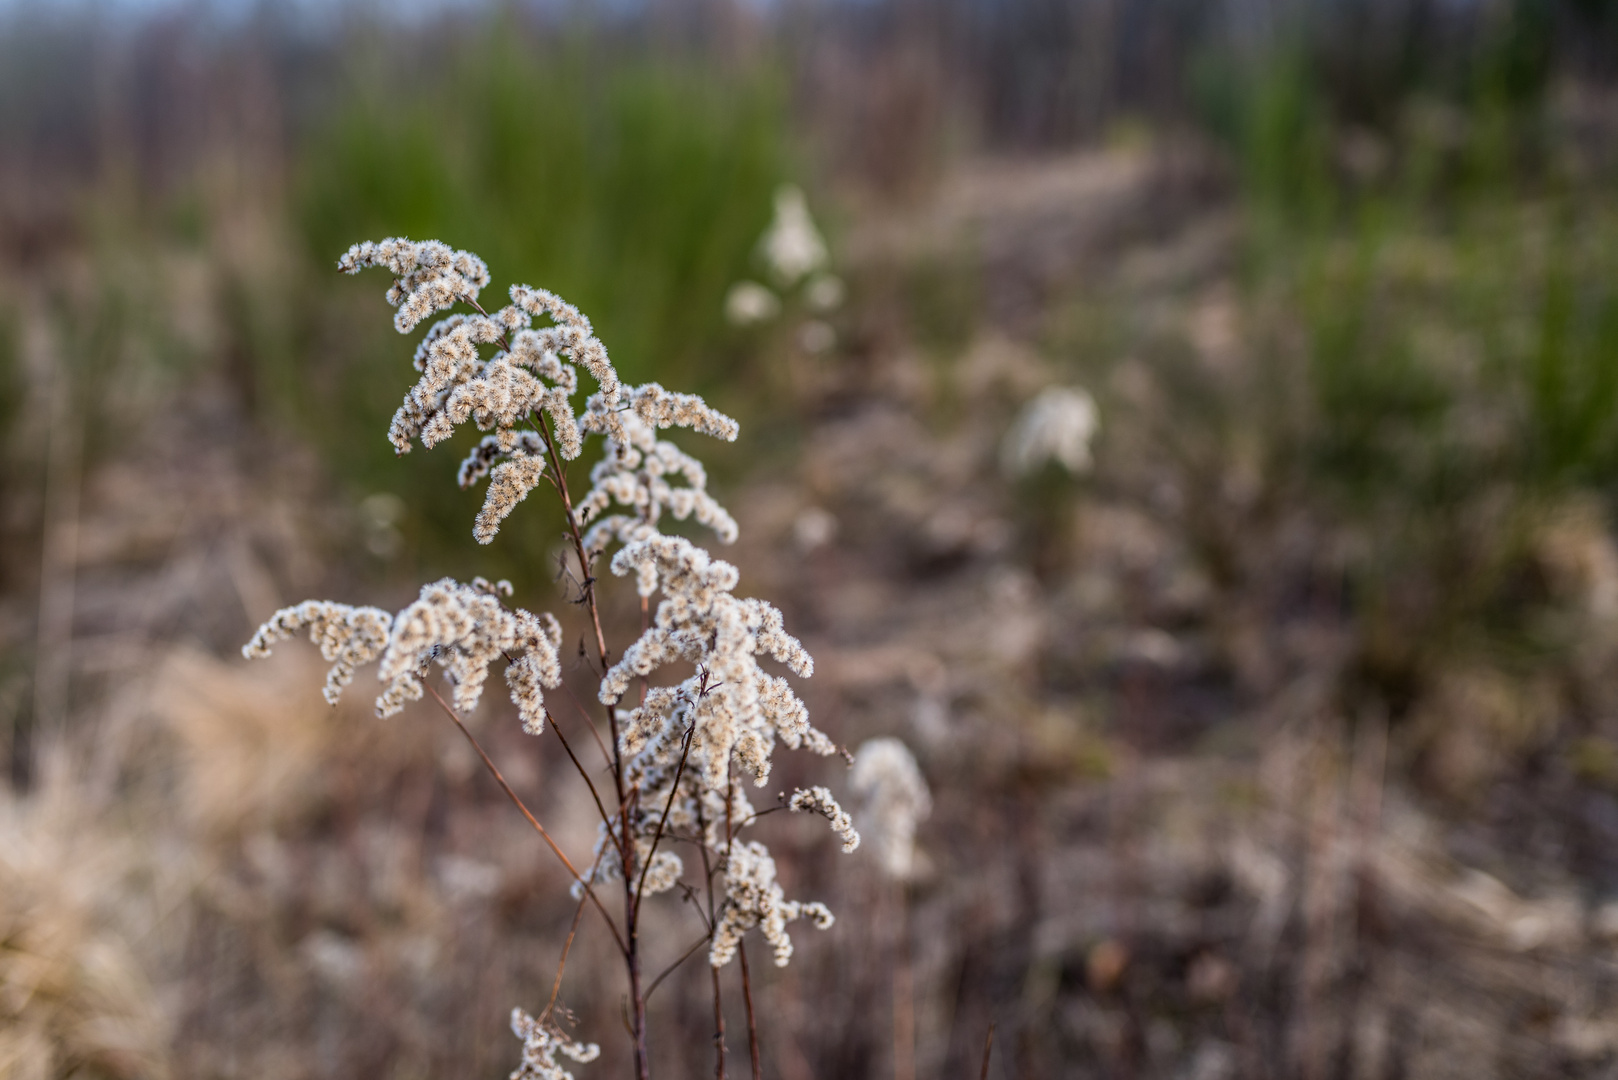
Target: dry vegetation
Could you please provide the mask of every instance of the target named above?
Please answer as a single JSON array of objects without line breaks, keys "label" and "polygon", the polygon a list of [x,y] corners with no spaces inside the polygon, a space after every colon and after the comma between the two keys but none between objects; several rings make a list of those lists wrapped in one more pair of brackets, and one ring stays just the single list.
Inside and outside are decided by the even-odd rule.
[{"label": "dry vegetation", "polygon": [[[784,328],[739,338],[744,429],[778,428],[764,453],[717,467],[712,483],[743,527],[733,555],[751,592],[776,601],[820,664],[804,695],[816,722],[844,746],[895,733],[914,748],[934,797],[911,882],[894,883],[864,849],[845,861],[821,824],[781,816],[775,851],[789,893],[807,883],[842,916],[830,934],[804,936],[792,968],[761,973],[765,1076],[975,1076],[990,1023],[997,1025],[990,1076],[1328,1077],[1606,1076],[1618,1060],[1618,675],[1618,564],[1604,460],[1594,449],[1547,480],[1517,459],[1530,392],[1492,384],[1490,341],[1524,349],[1540,324],[1499,298],[1541,289],[1561,259],[1588,282],[1608,280],[1600,255],[1558,245],[1554,202],[1516,195],[1476,233],[1394,225],[1325,241],[1292,263],[1254,241],[1270,226],[1227,158],[1198,140],[1131,138],[1112,148],[1028,159],[931,157],[858,141],[903,208],[863,189],[846,198],[838,266],[850,286],[834,352],[811,357]],[[0,269],[10,362],[0,512],[0,705],[13,777],[0,793],[0,1074],[9,1077],[498,1076],[516,1065],[509,1006],[543,1002],[573,913],[564,878],[430,702],[378,721],[361,695],[328,709],[313,649],[290,645],[255,667],[232,658],[252,627],[282,603],[325,593],[402,603],[432,555],[430,519],[399,517],[327,439],[277,414],[247,326],[303,303],[296,229],[223,137],[205,191],[218,209],[207,240],[12,230]],[[1319,341],[1372,357],[1396,324],[1453,391],[1452,426],[1383,432],[1318,412]],[[511,708],[490,694],[470,723],[567,851],[588,852],[596,824],[565,757],[521,733]],[[1093,470],[1007,477],[1000,448],[1022,405],[1048,385],[1085,385],[1101,407]],[[673,975],[649,1003],[659,1077],[711,1075],[713,1026],[706,974],[697,963]],[[604,1055],[576,1076],[627,1071],[610,940],[583,933],[562,999]],[[887,65],[895,123],[931,109],[932,67]],[[292,321],[317,363],[340,364],[347,307]],[[1374,336],[1337,335],[1328,315],[1369,276]],[[1419,410],[1397,370],[1348,410]],[[1561,102],[1597,148],[1611,129],[1600,95]],[[532,603],[560,609],[573,592],[529,566]],[[746,1073],[741,1002],[730,999],[731,1075]],[[647,932],[669,950],[692,935],[676,910]],[[589,664],[563,655],[573,694],[594,698]],[[605,617],[628,633],[640,617],[628,602]],[[785,763],[772,789],[815,780]],[[1596,377],[1614,364],[1602,340],[1589,353]],[[1576,202],[1590,238],[1611,223]]]}]

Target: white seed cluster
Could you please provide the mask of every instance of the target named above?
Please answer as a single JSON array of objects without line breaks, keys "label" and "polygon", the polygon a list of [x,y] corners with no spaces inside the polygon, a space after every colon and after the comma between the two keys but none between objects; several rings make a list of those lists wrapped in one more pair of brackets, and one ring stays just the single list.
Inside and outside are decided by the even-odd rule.
[{"label": "white seed cluster", "polygon": [[[709,786],[722,789],[727,782],[732,754],[760,787],[768,780],[771,753],[778,738],[794,749],[804,747],[823,756],[835,753],[835,745],[808,722],[807,710],[785,681],[759,668],[758,654],[768,655],[801,677],[810,676],[814,663],[799,641],[783,631],[781,612],[763,600],[735,598],[730,592],[737,580],[736,568],[682,538],[659,535],[624,546],[610,563],[615,574],[637,573],[642,596],[661,588],[664,595],[652,623],[602,678],[600,697],[604,704],[616,705],[636,676],[646,676],[670,662],[689,661],[698,671],[678,686],[674,697],[656,699],[672,707],[682,693],[692,704],[689,711],[694,725],[691,756]],[[649,694],[647,704],[630,713],[632,728],[649,722],[644,712],[653,703]]]},{"label": "white seed cluster", "polygon": [[850,854],[859,847],[861,840],[851,817],[839,804],[829,789],[823,786],[796,789],[788,803],[789,810],[793,812],[808,812],[817,813],[827,818],[834,832],[843,842],[843,851]]},{"label": "white seed cluster", "polygon": [[[690,663],[695,673],[673,686],[650,689],[639,706],[620,714],[620,750],[626,760],[626,780],[643,793],[629,823],[643,862],[662,827],[699,840],[725,860],[724,905],[709,956],[714,967],[728,963],[742,934],[758,925],[774,949],[777,963],[785,964],[792,950],[783,925],[803,913],[814,914],[816,926],[829,926],[832,918],[823,905],[785,901],[774,879],[774,865],[762,844],[735,840],[735,833],[757,814],[732,776],[733,764],[760,785],[767,782],[776,741],[823,755],[837,753],[833,742],[809,723],[806,708],[786,681],[761,669],[759,656],[771,657],[802,678],[812,674],[813,662],[798,640],[785,632],[779,610],[761,600],[734,598],[737,570],[683,538],[654,534],[621,547],[610,564],[616,575],[636,574],[641,594],[663,593],[652,624],[602,679],[600,699],[616,706],[634,681],[670,663]],[[827,809],[848,850],[858,845],[857,833],[828,790],[822,788],[815,810]],[[603,825],[598,842],[598,873],[604,881],[622,877],[621,862]],[[651,863],[644,891],[653,892],[652,874],[671,888],[680,871],[671,855],[667,864]]]},{"label": "white seed cluster", "polygon": [[332,663],[323,692],[328,703],[336,704],[344,687],[351,683],[357,667],[380,656],[388,644],[392,616],[384,610],[372,607],[357,607],[325,601],[309,600],[295,606],[279,610],[261,626],[242,650],[247,659],[269,657],[272,643],[292,637],[300,628],[308,628],[310,640],[320,647],[323,658]]},{"label": "white seed cluster", "polygon": [[454,250],[438,241],[413,242],[403,238],[391,238],[378,242],[364,242],[353,245],[339,260],[338,267],[344,273],[355,274],[368,267],[385,267],[397,278],[387,294],[388,303],[398,309],[394,322],[400,333],[407,333],[428,316],[462,301],[475,302],[480,291],[489,281],[488,269],[481,259],[468,252]]},{"label": "white seed cluster", "polygon": [[540,1022],[520,1008],[514,1008],[511,1017],[511,1030],[523,1042],[522,1061],[518,1069],[510,1073],[510,1080],[573,1080],[573,1075],[555,1060],[558,1053],[578,1063],[587,1063],[596,1059],[600,1053],[599,1045],[574,1041]]},{"label": "white seed cluster", "polygon": [[[504,518],[544,477],[546,448],[537,428],[524,429],[542,416],[553,434],[555,451],[564,461],[578,457],[583,441],[571,400],[578,387],[577,366],[583,366],[597,382],[602,410],[617,410],[622,389],[603,344],[595,337],[589,320],[576,308],[547,291],[519,285],[509,291],[510,304],[491,313],[455,313],[434,323],[420,342],[413,361],[421,376],[405,397],[390,425],[389,438],[398,453],[408,452],[415,439],[428,448],[450,437],[458,426],[470,421],[481,431],[492,431],[463,463],[458,477],[465,487],[489,475],[488,496],[473,528],[479,543],[491,542]],[[396,238],[354,245],[338,263],[347,274],[372,266],[388,268],[397,277],[386,298],[398,309],[394,324],[401,333],[412,331],[427,316],[463,301],[476,307],[479,290],[488,283],[488,269],[478,257],[435,241],[417,242]],[[552,325],[532,329],[533,319],[549,319]],[[481,348],[497,345],[499,350],[486,357]]]},{"label": "white seed cluster", "polygon": [[[623,545],[656,536],[658,523],[665,510],[678,520],[693,518],[714,531],[720,543],[733,543],[739,531],[733,518],[706,490],[707,477],[702,463],[666,440],[657,439],[654,427],[636,410],[614,415],[616,433],[607,435],[605,457],[591,470],[592,487],[576,506],[580,525],[591,525],[584,538],[585,549],[594,557],[599,557],[613,541]],[[602,515],[615,503],[630,512]],[[671,485],[670,478],[684,480],[684,486]]]},{"label": "white seed cluster", "polygon": [[733,844],[727,860],[725,876],[726,905],[717,925],[709,961],[715,968],[728,963],[746,931],[756,926],[773,948],[776,967],[787,966],[793,951],[793,944],[785,929],[786,923],[807,916],[818,929],[827,929],[835,922],[834,914],[820,902],[787,901],[776,879],[775,863],[764,846],[756,842]]},{"label": "white seed cluster", "polygon": [[915,835],[918,823],[931,812],[930,792],[914,756],[901,740],[888,736],[866,741],[857,749],[849,784],[860,801],[858,819],[884,872],[895,879],[906,880],[914,875]]},{"label": "white seed cluster", "polygon": [[538,734],[544,723],[543,689],[561,685],[560,626],[550,614],[535,615],[521,608],[509,609],[500,600],[501,588],[479,579],[469,586],[445,578],[422,587],[419,598],[394,616],[375,608],[354,608],[323,601],[311,601],[275,612],[242,650],[251,659],[270,655],[269,645],[306,625],[328,660],[335,661],[324,694],[334,705],[357,665],[381,656],[380,676],[386,687],[375,703],[378,716],[392,715],[424,694],[422,676],[433,662],[444,668],[452,684],[454,707],[464,712],[476,708],[491,662],[503,656],[509,660],[505,677],[525,729]]}]

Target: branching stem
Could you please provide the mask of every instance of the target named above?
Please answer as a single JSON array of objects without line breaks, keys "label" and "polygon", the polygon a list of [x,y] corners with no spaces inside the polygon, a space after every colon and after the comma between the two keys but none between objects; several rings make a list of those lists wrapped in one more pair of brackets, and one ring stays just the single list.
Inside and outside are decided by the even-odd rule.
[{"label": "branching stem", "polygon": [[593,902],[607,924],[621,952],[628,954],[627,946],[614,921],[596,896],[588,881],[581,876],[570,860],[510,786],[483,748],[455,711],[433,686],[425,688],[439,704],[476,751],[486,768],[514,804],[584,890],[586,896]]}]

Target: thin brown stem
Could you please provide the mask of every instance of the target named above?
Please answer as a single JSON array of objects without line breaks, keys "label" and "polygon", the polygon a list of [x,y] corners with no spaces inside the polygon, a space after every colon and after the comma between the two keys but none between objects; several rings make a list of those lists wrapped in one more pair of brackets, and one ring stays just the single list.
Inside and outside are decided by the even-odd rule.
[{"label": "thin brown stem", "polygon": [[[632,1037],[637,1080],[649,1080],[649,1062],[647,1053],[644,997],[642,989],[638,933],[638,906],[632,881],[635,870],[635,850],[630,829],[631,818],[638,814],[637,806],[640,790],[638,783],[627,793],[619,818],[621,825],[621,854],[627,945],[625,958],[629,984],[629,995],[633,1008]],[[621,763],[615,771],[616,778],[622,776]]]},{"label": "thin brown stem", "polygon": [[760,1053],[748,962],[744,943],[738,941],[738,948],[748,1030],[749,1046],[753,1080],[762,1080],[762,1074]]},{"label": "thin brown stem", "polygon": [[597,807],[603,823],[611,829],[611,819],[605,810],[598,793],[588,774],[573,751],[555,718],[547,708],[546,716],[549,721],[549,727],[554,731],[579,774],[584,780]]},{"label": "thin brown stem", "polygon": [[699,833],[703,840],[698,844],[704,871],[704,880],[708,906],[707,923],[711,933],[715,924],[715,906],[713,888],[713,869],[709,855],[709,849],[706,841],[707,831],[701,800],[697,800],[696,807]]},{"label": "thin brown stem", "polygon": [[711,937],[714,927],[702,909],[702,905],[698,900],[694,889],[682,881],[679,886],[684,890],[686,901],[692,904],[704,928],[705,933]]},{"label": "thin brown stem", "polygon": [[568,487],[566,473],[552,435],[549,418],[541,414],[539,430],[549,456],[559,495],[562,501],[570,534],[579,562],[588,609],[590,614],[603,670],[610,666],[609,653],[606,646],[590,568],[591,561],[584,546]]},{"label": "thin brown stem", "polygon": [[514,804],[582,887],[586,895],[594,904],[606,922],[620,950],[627,955],[628,949],[617,927],[586,879],[582,877],[570,860],[510,786],[474,736],[455,711],[432,686],[426,686],[427,690],[439,704],[476,751],[486,768]]},{"label": "thin brown stem", "polygon": [[545,1007],[539,1017],[542,1023],[549,1018],[557,1002],[567,960],[578,929],[586,901],[582,896],[575,909],[553,981],[553,986]]},{"label": "thin brown stem", "polygon": [[990,1064],[995,1031],[995,1025],[991,1023],[988,1030],[984,1050],[980,1072],[980,1080],[988,1080]]},{"label": "thin brown stem", "polygon": [[645,999],[648,1001],[657,987],[705,944],[709,943],[712,937],[711,933],[707,933],[695,940],[691,946],[676,960],[666,967],[651,983],[645,993]]},{"label": "thin brown stem", "polygon": [[696,724],[694,719],[685,735],[682,752],[671,788],[656,829],[636,886],[634,902],[634,910],[637,919],[644,892],[646,877],[664,831],[671,809],[679,790],[679,786],[691,747]]},{"label": "thin brown stem", "polygon": [[[557,1002],[565,968],[581,919],[586,897],[581,897],[575,908],[569,931],[560,956],[550,996],[544,1009],[540,1015],[541,1022],[548,1020]],[[593,880],[599,867],[600,861],[606,850],[604,845],[597,854],[591,868],[590,875]]]},{"label": "thin brown stem", "polygon": [[562,688],[572,701],[580,713],[583,720],[603,756],[606,766],[610,769],[615,768],[613,759],[583,704],[571,687],[564,682]]},{"label": "thin brown stem", "polygon": [[715,1026],[714,1040],[716,1051],[716,1080],[725,1080],[726,1074],[725,1022],[723,1012],[719,973],[718,969],[710,966],[714,1006]]},{"label": "thin brown stem", "polygon": [[[700,798],[696,805],[698,828],[704,841],[699,845],[704,871],[704,880],[708,909],[706,924],[708,928],[708,936],[711,940],[716,925],[713,880],[714,871],[706,841],[707,825]],[[719,981],[717,969],[710,966],[715,1007],[717,1033],[715,1037],[718,1060],[717,1076],[724,1077],[724,1033]]]}]

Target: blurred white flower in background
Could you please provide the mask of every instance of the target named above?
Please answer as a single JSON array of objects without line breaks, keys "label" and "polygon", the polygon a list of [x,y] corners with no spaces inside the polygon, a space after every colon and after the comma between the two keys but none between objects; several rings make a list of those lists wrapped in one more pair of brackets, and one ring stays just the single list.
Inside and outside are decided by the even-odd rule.
[{"label": "blurred white flower in background", "polygon": [[1002,444],[1002,466],[1008,474],[1016,476],[1028,475],[1048,461],[1056,461],[1072,473],[1087,471],[1092,463],[1090,444],[1099,427],[1099,414],[1093,397],[1082,388],[1048,387],[1025,406]]},{"label": "blurred white flower in background", "polygon": [[775,193],[775,218],[761,239],[761,246],[766,262],[783,286],[790,286],[826,264],[828,257],[827,248],[809,213],[804,192],[795,185],[783,185]]},{"label": "blurred white flower in background", "polygon": [[831,542],[837,532],[838,524],[835,516],[823,508],[812,506],[806,508],[797,515],[792,526],[793,539],[800,550],[806,552],[818,549]]},{"label": "blurred white flower in background", "polygon": [[804,288],[805,301],[810,309],[822,313],[830,312],[840,306],[844,298],[846,290],[841,278],[829,273],[820,273],[811,278]]},{"label": "blurred white flower in background", "polygon": [[909,880],[916,871],[915,836],[917,824],[929,815],[931,808],[930,792],[913,755],[901,740],[891,737],[881,737],[865,741],[857,751],[849,782],[851,789],[861,801],[856,821],[865,842],[875,854],[884,872],[897,880]]},{"label": "blurred white flower in background", "polygon": [[[775,194],[775,217],[759,241],[759,251],[781,293],[757,282],[745,280],[733,284],[725,298],[725,316],[732,325],[746,327],[768,323],[781,315],[784,301],[790,301],[795,290],[803,309],[820,316],[828,315],[842,304],[847,290],[841,279],[824,269],[829,260],[828,249],[810,216],[804,192],[794,185],[782,185]],[[825,318],[810,317],[797,326],[794,337],[799,350],[815,356],[829,351],[837,345],[837,332]]]},{"label": "blurred white flower in background", "polygon": [[780,312],[781,304],[775,294],[765,286],[751,281],[742,281],[733,285],[727,294],[725,302],[725,313],[728,321],[735,326],[750,326],[771,320]]}]

